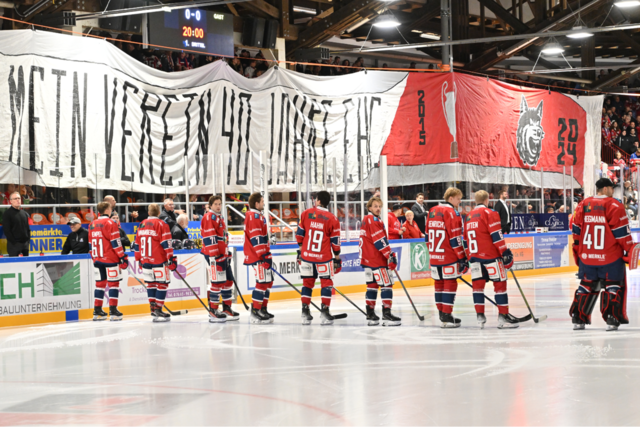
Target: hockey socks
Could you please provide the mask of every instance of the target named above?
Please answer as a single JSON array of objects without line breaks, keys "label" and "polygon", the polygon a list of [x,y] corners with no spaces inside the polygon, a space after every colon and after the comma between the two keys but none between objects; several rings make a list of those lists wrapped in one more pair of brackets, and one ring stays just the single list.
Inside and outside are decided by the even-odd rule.
[{"label": "hockey socks", "polygon": [[457,280],[453,279],[454,280],[444,280],[444,288],[442,294],[442,312],[450,314],[452,313],[456,295],[457,287]]},{"label": "hockey socks", "polygon": [[314,285],[315,279],[311,278],[303,278],[303,286],[301,292],[301,300],[302,304],[309,305],[311,302],[312,292]]},{"label": "hockey socks", "polygon": [[107,283],[106,279],[103,281],[96,281],[96,288],[94,292],[94,307],[102,307],[103,305],[103,301],[105,294],[105,290]]},{"label": "hockey socks", "polygon": [[155,305],[156,303],[156,297],[157,283],[153,282],[149,283],[147,283],[147,292],[148,298],[150,305]]},{"label": "hockey socks", "polygon": [[221,295],[223,302],[224,305],[231,306],[232,302],[232,294],[233,282],[229,280],[225,283],[225,284],[221,291]]},{"label": "hockey socks", "polygon": [[211,309],[215,311],[218,310],[221,291],[220,292],[220,287],[216,286],[213,284],[211,284],[211,287],[208,293],[209,305]]},{"label": "hockey socks", "polygon": [[109,306],[112,307],[117,307],[118,303],[119,290],[117,281],[110,284],[109,291]]},{"label": "hockey socks", "polygon": [[439,312],[442,312],[443,310],[442,298],[442,294],[444,290],[444,281],[442,280],[435,280],[434,283],[434,293],[436,305]]},{"label": "hockey socks", "polygon": [[167,283],[158,283],[157,286],[158,287],[156,293],[156,305],[158,309],[162,309],[166,297],[168,285]]},{"label": "hockey socks", "polygon": [[371,283],[367,283],[367,287],[366,294],[365,293],[366,304],[368,307],[375,308],[377,297],[378,291],[378,287],[377,283],[373,282]]},{"label": "hockey socks", "polygon": [[392,305],[393,294],[393,290],[391,286],[387,286],[389,287],[383,287],[380,292],[381,296],[382,304],[385,309],[390,309]]}]

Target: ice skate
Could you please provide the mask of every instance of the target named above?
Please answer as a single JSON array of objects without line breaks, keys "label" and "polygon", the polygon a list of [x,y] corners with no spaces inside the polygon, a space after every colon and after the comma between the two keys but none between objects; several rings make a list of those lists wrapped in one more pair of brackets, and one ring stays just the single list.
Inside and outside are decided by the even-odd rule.
[{"label": "ice skate", "polygon": [[334,322],[334,318],[330,313],[329,307],[323,304],[321,306],[321,324],[324,325],[332,325]]},{"label": "ice skate", "polygon": [[106,320],[108,316],[106,312],[103,311],[102,307],[94,307],[93,318],[94,321],[101,321]]},{"label": "ice skate", "polygon": [[268,321],[268,323],[272,323],[274,322],[274,318],[275,316],[268,312],[266,307],[264,306],[260,309],[260,313],[262,313],[263,317],[265,317]]},{"label": "ice skate", "polygon": [[154,316],[155,318],[156,314],[155,312],[157,307],[155,303],[155,301],[154,303],[150,303],[150,313],[153,318]]},{"label": "ice skate", "polygon": [[607,325],[607,331],[614,331],[618,330],[620,323],[614,316],[610,315],[609,316],[606,321]]},{"label": "ice skate", "polygon": [[238,313],[233,310],[232,309],[230,305],[223,304],[223,312],[226,316],[226,320],[228,321],[232,321],[239,320],[239,313]]},{"label": "ice skate", "polygon": [[512,321],[503,314],[499,314],[498,321],[498,329],[514,329],[519,327],[518,323]]},{"label": "ice skate", "polygon": [[586,325],[576,316],[575,315],[572,318],[573,328],[574,332],[576,330],[585,330]]},{"label": "ice skate", "polygon": [[118,310],[116,306],[110,306],[109,311],[110,321],[121,321],[123,317],[123,314]]},{"label": "ice skate", "polygon": [[266,324],[271,323],[270,319],[264,315],[263,316],[262,310],[259,310],[255,308],[252,308],[251,311],[251,320],[250,318],[251,323],[258,324]]},{"label": "ice skate", "polygon": [[484,329],[484,325],[485,325],[487,321],[486,317],[484,313],[477,313],[477,321],[480,328],[480,329]]},{"label": "ice skate", "polygon": [[440,312],[440,321],[442,322],[441,327],[442,328],[457,328],[461,326],[461,320],[457,318],[453,317],[451,313],[448,313]]},{"label": "ice skate", "polygon": [[377,326],[379,323],[380,318],[376,315],[374,308],[367,306],[366,309],[367,315],[366,319],[368,320],[368,326]]},{"label": "ice skate", "polygon": [[382,311],[383,314],[382,319],[382,325],[385,326],[400,326],[401,324],[401,318],[400,318],[396,316],[391,313],[391,308],[383,308]]},{"label": "ice skate", "polygon": [[153,318],[153,322],[167,322],[171,320],[171,316],[167,313],[163,312],[161,308],[158,308],[156,305],[156,308],[153,314],[151,314],[155,317]]},{"label": "ice skate", "polygon": [[301,313],[302,321],[302,325],[310,325],[313,318],[311,314],[310,313],[309,305],[307,304],[302,304],[302,315]]},{"label": "ice skate", "polygon": [[218,310],[211,310],[209,314],[209,322],[212,323],[224,323],[227,321],[227,317],[225,314]]}]

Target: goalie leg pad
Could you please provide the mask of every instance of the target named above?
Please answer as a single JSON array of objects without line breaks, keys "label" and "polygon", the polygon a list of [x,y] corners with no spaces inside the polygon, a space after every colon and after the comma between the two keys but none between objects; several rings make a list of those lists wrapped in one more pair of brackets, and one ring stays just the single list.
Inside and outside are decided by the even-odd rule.
[{"label": "goalie leg pad", "polygon": [[591,314],[594,308],[600,289],[600,281],[592,281],[583,279],[575,293],[573,302],[570,308],[570,315],[578,320],[579,323],[587,324],[591,324]]},{"label": "goalie leg pad", "polygon": [[444,289],[442,293],[442,298],[443,312],[448,314],[452,313],[456,295],[457,289],[457,279],[448,279],[444,281]]},{"label": "goalie leg pad", "polygon": [[617,319],[620,324],[628,324],[629,322],[626,311],[626,286],[623,282],[605,281],[605,290],[602,292],[600,308],[603,319],[606,321],[610,314]]}]

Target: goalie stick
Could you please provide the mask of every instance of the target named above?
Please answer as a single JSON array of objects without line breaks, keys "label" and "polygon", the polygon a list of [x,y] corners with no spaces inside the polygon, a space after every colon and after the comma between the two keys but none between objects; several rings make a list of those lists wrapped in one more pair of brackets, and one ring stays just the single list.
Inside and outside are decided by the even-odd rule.
[{"label": "goalie stick", "polygon": [[[532,315],[530,314],[520,318],[516,317],[510,313],[509,312],[506,316],[506,317],[513,322],[515,322],[522,323],[532,319]],[[497,303],[485,295],[483,294],[484,298],[490,302],[495,306],[498,307]],[[473,286],[464,279],[465,278],[460,277],[460,281],[461,280],[466,284],[473,289]]]},{"label": "goalie stick", "polygon": [[[298,293],[302,295],[301,291],[299,290],[285,278],[276,270],[272,267],[271,266],[271,270],[275,272],[283,281],[291,287]],[[342,319],[347,317],[347,313],[340,313],[342,314],[338,314],[332,315],[334,319]],[[322,311],[321,310],[316,304],[311,301],[311,305],[313,305],[318,311]]]},{"label": "goalie stick", "polygon": [[[189,310],[184,310],[174,311],[170,310],[164,303],[163,308],[167,309],[167,312],[173,316],[181,315],[183,314],[187,314]],[[132,277],[141,285],[147,290],[147,288],[143,282],[132,273],[129,266],[127,269]]]},{"label": "goalie stick", "polygon": [[536,318],[531,309],[529,304],[517,279],[513,270],[514,269],[509,269],[514,279],[526,305],[529,311],[531,316],[535,323],[538,323],[547,319],[547,315],[543,315],[538,318]]}]

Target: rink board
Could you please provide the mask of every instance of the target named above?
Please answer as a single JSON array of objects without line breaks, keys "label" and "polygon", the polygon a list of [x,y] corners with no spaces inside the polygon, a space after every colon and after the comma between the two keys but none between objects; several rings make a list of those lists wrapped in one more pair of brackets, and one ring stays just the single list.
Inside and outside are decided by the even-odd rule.
[{"label": "rink board", "polygon": [[[38,255],[25,258],[0,258],[0,326],[16,326],[41,323],[72,321],[91,318],[95,285],[93,277],[93,266],[88,255]],[[550,274],[575,269],[573,258],[569,253],[571,236],[567,231],[541,234],[522,234],[507,236],[506,241],[514,254],[515,262],[514,269],[519,270],[519,275]],[[192,292],[178,275],[178,272],[199,296],[206,302],[209,277],[208,266],[198,250],[182,250],[176,252],[180,266],[172,275],[166,302],[172,310],[202,308],[199,301],[193,297]],[[397,253],[399,262],[398,272],[407,287],[432,285],[428,252],[422,239],[411,240],[391,241],[391,249]],[[125,315],[147,313],[149,309],[145,290],[136,278],[142,281],[142,269],[134,260],[133,253],[129,253],[131,265],[129,270],[123,271],[119,289],[118,306]],[[341,255],[343,270],[334,278],[334,284],[344,292],[362,292],[366,289],[363,270],[360,265],[358,242],[343,242]],[[298,289],[302,286],[296,255],[297,244],[276,245],[272,248],[274,267],[285,278]],[[232,265],[240,291],[247,302],[251,302],[251,293],[256,286],[252,267],[243,265],[243,252],[241,247],[234,247],[237,252]],[[275,273],[271,300],[298,298],[299,294]],[[320,293],[319,283],[314,290],[314,296]],[[396,279],[394,287],[401,288]],[[103,305],[109,305],[106,297]]]}]

